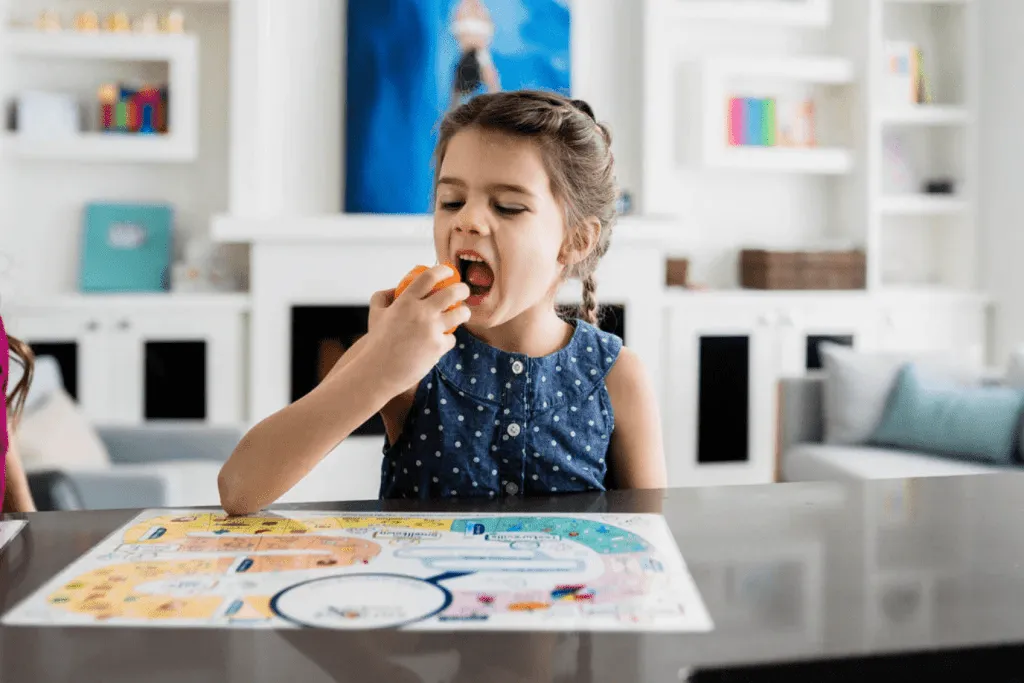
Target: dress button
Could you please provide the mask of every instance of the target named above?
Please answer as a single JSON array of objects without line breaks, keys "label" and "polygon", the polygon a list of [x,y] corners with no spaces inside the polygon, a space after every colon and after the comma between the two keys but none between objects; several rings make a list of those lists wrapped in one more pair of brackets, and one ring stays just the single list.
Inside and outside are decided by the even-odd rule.
[{"label": "dress button", "polygon": [[510,423],[507,428],[507,434],[514,438],[520,434],[521,430],[520,426],[516,423]]},{"label": "dress button", "polygon": [[520,375],[524,370],[524,366],[522,362],[517,360],[512,363],[512,370],[515,375]]},{"label": "dress button", "polygon": [[519,487],[513,482],[509,482],[506,486],[506,492],[510,495],[514,495],[518,493]]}]

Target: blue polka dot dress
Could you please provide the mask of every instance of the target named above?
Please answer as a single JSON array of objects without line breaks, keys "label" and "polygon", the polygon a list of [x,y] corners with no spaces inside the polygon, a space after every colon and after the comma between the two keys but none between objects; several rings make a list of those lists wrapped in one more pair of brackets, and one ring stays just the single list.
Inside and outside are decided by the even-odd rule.
[{"label": "blue polka dot dress", "polygon": [[605,380],[623,345],[620,338],[577,320],[571,340],[561,351],[539,358],[505,352],[481,342],[463,329],[456,330],[456,345],[420,383],[401,436],[395,444],[385,444],[380,493],[381,498],[500,497],[605,490],[608,445],[615,424]]}]

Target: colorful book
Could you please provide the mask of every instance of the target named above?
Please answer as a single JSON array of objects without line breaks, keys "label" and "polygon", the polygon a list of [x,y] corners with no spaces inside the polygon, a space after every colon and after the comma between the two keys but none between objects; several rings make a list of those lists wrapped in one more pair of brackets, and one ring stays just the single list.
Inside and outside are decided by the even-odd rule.
[{"label": "colorful book", "polygon": [[745,107],[743,98],[733,97],[729,101],[728,136],[728,144],[732,146],[744,145],[745,115]]},{"label": "colorful book", "polygon": [[756,98],[745,98],[745,110],[746,112],[744,138],[744,144],[752,146],[762,146],[763,121],[763,108],[760,100]]},{"label": "colorful book", "polygon": [[771,147],[776,146],[777,113],[776,110],[776,102],[774,98],[762,99],[762,144]]}]

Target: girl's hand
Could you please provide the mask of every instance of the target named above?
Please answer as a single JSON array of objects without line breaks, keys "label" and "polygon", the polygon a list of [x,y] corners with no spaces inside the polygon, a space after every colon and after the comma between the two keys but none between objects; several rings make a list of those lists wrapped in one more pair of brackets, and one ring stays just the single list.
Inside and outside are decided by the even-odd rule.
[{"label": "girl's hand", "polygon": [[402,296],[396,299],[393,290],[379,291],[371,298],[365,359],[379,369],[381,381],[398,394],[417,384],[455,343],[454,336],[445,332],[466,323],[472,315],[468,306],[458,306],[452,310],[447,310],[469,297],[470,289],[465,283],[456,283],[431,295],[431,289],[454,274],[447,264],[430,268],[415,279]]}]

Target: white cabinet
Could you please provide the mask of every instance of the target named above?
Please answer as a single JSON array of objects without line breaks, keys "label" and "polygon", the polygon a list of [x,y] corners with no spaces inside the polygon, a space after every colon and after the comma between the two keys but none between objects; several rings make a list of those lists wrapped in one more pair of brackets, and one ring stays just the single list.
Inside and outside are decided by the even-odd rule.
[{"label": "white cabinet", "polygon": [[668,299],[667,373],[669,378],[664,409],[669,486],[697,486],[773,482],[776,462],[779,378],[803,375],[820,368],[819,345],[831,341],[865,351],[919,352],[940,350],[954,354],[967,361],[981,362],[986,338],[987,306],[984,298],[964,296],[919,298],[857,293],[820,293],[732,292],[671,294]]},{"label": "white cabinet", "polygon": [[772,471],[773,435],[772,418],[776,401],[773,379],[778,369],[777,337],[771,313],[749,303],[726,305],[713,296],[708,298],[678,299],[671,305],[669,316],[669,385],[666,412],[669,486],[713,485],[717,483],[751,483],[770,480]]},{"label": "white cabinet", "polygon": [[244,422],[246,342],[247,303],[243,297],[222,296],[192,297],[135,295],[131,296],[62,297],[51,301],[21,304],[3,311],[10,333],[27,341],[38,355],[53,355],[60,363],[66,385],[91,421],[107,424],[136,424],[151,419],[198,420],[221,424]]},{"label": "white cabinet", "polygon": [[31,344],[38,355],[54,355],[61,364],[66,388],[78,401],[89,418],[96,421],[108,421],[111,415],[109,352],[109,339],[101,320],[85,311],[64,311],[58,314],[37,309],[26,311],[4,312],[5,322],[9,333]]},{"label": "white cabinet", "polygon": [[792,376],[819,369],[821,365],[818,347],[823,343],[835,343],[861,350],[869,350],[877,347],[877,335],[871,308],[864,299],[839,295],[828,297],[814,296],[780,301],[778,308],[773,313],[776,323],[774,329],[778,346],[778,371],[781,375]]}]

